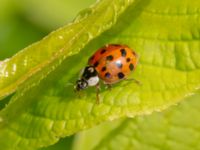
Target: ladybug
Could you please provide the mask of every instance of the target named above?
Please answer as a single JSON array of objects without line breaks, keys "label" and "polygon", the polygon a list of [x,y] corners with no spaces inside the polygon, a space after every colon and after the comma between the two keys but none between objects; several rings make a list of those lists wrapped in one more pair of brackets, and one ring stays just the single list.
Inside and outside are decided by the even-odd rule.
[{"label": "ladybug", "polygon": [[[138,55],[130,48],[126,45],[113,44],[109,44],[105,46],[104,46],[96,51],[89,59],[88,61],[88,65],[82,70],[80,77],[76,82],[75,89],[75,91],[79,91],[85,89],[90,86],[96,86],[97,92],[97,103],[99,103],[99,83],[100,79],[109,87],[113,84],[125,79],[126,79],[129,74],[136,68],[138,61]],[[137,79],[135,81],[138,83]]]}]

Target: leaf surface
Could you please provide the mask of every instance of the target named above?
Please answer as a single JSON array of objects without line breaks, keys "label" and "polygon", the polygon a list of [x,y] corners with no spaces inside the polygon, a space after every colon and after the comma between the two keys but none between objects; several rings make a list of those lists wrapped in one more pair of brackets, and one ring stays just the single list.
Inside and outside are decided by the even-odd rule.
[{"label": "leaf surface", "polygon": [[[199,118],[200,110],[199,112],[200,106],[199,102],[200,96],[200,92],[194,96],[187,98],[186,101],[181,102],[179,105],[171,107],[171,108],[161,113],[154,113],[148,116],[143,116],[137,117],[133,119],[125,119],[122,121],[116,121],[104,124],[94,128],[84,131],[77,136],[74,148],[73,150],[79,149],[86,150],[101,150],[105,149],[114,150],[116,149],[121,150],[125,149],[127,150],[131,149],[148,150],[192,150],[200,148],[199,140],[200,132],[200,116]],[[114,124],[121,123],[116,128]],[[96,138],[91,138],[94,133]],[[105,133],[105,129],[111,129]]]}]

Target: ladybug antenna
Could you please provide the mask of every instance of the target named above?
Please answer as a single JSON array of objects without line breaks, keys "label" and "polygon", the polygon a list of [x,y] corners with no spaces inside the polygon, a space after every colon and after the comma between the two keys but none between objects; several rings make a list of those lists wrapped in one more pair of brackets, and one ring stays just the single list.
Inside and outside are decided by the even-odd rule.
[{"label": "ladybug antenna", "polygon": [[74,83],[69,82],[64,86],[66,87],[70,86],[74,86]]}]

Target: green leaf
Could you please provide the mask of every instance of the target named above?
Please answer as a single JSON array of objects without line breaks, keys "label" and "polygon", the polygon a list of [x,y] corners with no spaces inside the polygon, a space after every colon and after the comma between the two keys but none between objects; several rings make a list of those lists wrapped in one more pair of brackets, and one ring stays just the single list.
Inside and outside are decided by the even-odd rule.
[{"label": "green leaf", "polygon": [[[143,116],[137,117],[133,119],[124,119],[117,128],[112,129],[112,128],[116,122],[107,123],[83,132],[79,134],[75,143],[76,144],[73,150],[79,149],[84,150],[101,150],[105,149],[114,150],[118,149],[119,150],[127,149],[148,150],[195,150],[199,149],[200,145],[199,141],[200,131],[200,110],[199,112],[200,106],[199,100],[200,98],[200,92],[194,96],[188,98],[177,106],[172,107],[166,111],[159,113],[154,113],[149,116]],[[106,129],[110,128],[109,132],[103,133],[103,135],[101,131]],[[95,135],[96,138],[94,139],[92,135]]]},{"label": "green leaf", "polygon": [[[47,74],[53,70],[68,56],[74,55],[82,49],[86,44],[104,31],[112,26],[116,21],[118,17],[133,1],[126,1],[116,0],[106,1],[104,0],[94,6],[83,11],[79,14],[73,23],[66,26],[52,33],[48,36],[42,40],[26,48],[11,58],[1,62],[0,67],[0,98],[9,94],[15,91],[21,83],[22,83],[28,78],[41,70],[43,72],[38,78],[44,78]],[[108,3],[115,4],[111,7],[107,8]],[[42,70],[46,66],[47,69]]]},{"label": "green leaf", "polygon": [[[126,119],[122,118],[124,119],[120,119],[112,121],[107,121],[87,130],[83,131],[79,133],[74,136],[75,137],[74,142],[72,146],[72,150],[90,150],[92,149],[100,143],[103,139],[109,137],[107,136],[112,136],[112,132],[117,134],[119,132],[118,130],[121,125],[124,121]],[[95,139],[94,137],[95,134]],[[127,120],[129,120],[128,118]]]},{"label": "green leaf", "polygon": [[[200,6],[200,2],[196,1],[182,0],[165,0],[161,1],[155,0],[144,1],[116,0],[102,0],[94,6],[81,14],[73,23],[52,33],[41,41],[27,48],[0,66],[0,95],[4,96],[17,90],[10,103],[0,113],[1,120],[0,129],[0,145],[3,145],[4,149],[22,149],[42,147],[55,143],[61,137],[73,134],[79,131],[93,126],[104,121],[111,120],[125,116],[132,117],[136,115],[150,113],[153,111],[159,111],[179,101],[184,97],[191,94],[200,87],[200,67],[199,30],[200,22],[198,21],[199,15],[197,11]],[[80,98],[73,90],[73,86],[66,86],[66,84],[74,83],[77,78],[77,73],[87,64],[87,60],[95,50],[107,43],[121,43],[126,44],[135,49],[140,56],[140,62],[133,76],[142,83],[141,87],[132,82],[121,82],[115,85],[111,91],[102,88],[101,93],[101,102],[98,106],[95,102],[95,89],[92,88],[85,90]],[[17,68],[12,75],[13,68]]]},{"label": "green leaf", "polygon": [[60,141],[55,144],[51,146],[43,148],[38,149],[40,150],[66,150],[66,148],[69,150],[70,150],[73,144],[74,140],[74,136],[70,136],[65,138],[58,140]]}]

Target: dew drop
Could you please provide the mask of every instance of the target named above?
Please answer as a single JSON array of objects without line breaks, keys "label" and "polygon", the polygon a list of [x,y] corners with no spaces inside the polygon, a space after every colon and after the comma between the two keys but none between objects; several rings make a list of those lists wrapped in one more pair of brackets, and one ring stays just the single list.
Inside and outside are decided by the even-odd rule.
[{"label": "dew drop", "polygon": [[5,72],[5,77],[8,77],[9,75],[8,71]]},{"label": "dew drop", "polygon": [[62,37],[61,35],[57,37],[62,40],[63,38],[64,40],[63,36]]},{"label": "dew drop", "polygon": [[12,74],[16,74],[15,73],[17,69],[17,65],[15,64],[13,64],[12,70]]}]

